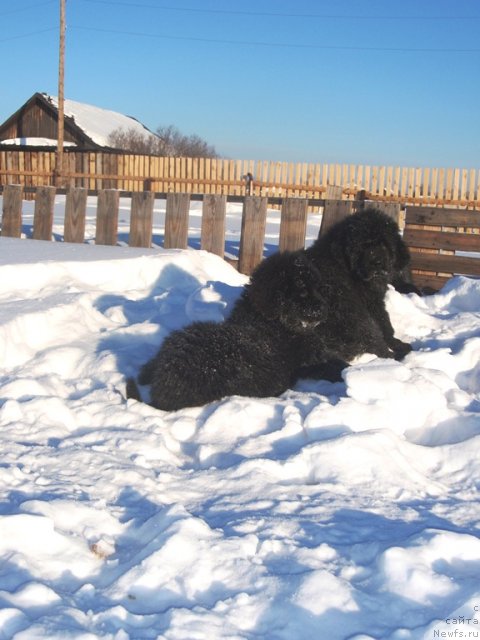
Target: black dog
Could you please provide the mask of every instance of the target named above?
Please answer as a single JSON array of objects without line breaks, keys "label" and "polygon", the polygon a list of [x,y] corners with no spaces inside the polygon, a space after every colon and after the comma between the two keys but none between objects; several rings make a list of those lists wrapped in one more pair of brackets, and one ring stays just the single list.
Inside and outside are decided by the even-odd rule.
[{"label": "black dog", "polygon": [[[375,210],[367,210],[349,217],[333,227],[309,249],[276,254],[264,260],[257,268],[225,323],[198,322],[171,334],[164,341],[157,355],[141,369],[139,384],[150,384],[151,404],[159,409],[172,410],[205,404],[229,395],[276,396],[292,386],[299,377],[315,377],[336,380],[352,358],[368,351],[381,357],[401,359],[412,347],[396,338],[383,300],[389,283],[407,289],[411,286],[404,274],[408,273],[409,253],[399,234],[398,226],[388,217]],[[135,382],[129,381],[126,392],[129,397],[139,397]]]},{"label": "black dog", "polygon": [[[172,332],[164,341],[157,355],[142,367],[138,380],[141,385],[150,384],[151,405],[169,411],[188,406],[198,406],[231,395],[262,397],[280,395],[293,384],[295,372],[301,364],[298,351],[294,344],[295,334],[273,320],[266,319],[253,311],[247,299],[236,305],[233,316],[222,323],[208,322],[196,322],[183,329]],[[127,386],[127,396],[140,399],[131,380]]]},{"label": "black dog", "polygon": [[[411,282],[409,268],[409,252],[399,233],[398,225],[389,217],[374,209],[368,209],[363,212],[348,217],[333,227],[307,250],[290,253],[277,254],[261,263],[253,275],[246,294],[258,313],[289,328],[295,327],[300,336],[302,369],[297,372],[297,376],[323,377],[338,379],[340,371],[355,357],[364,353],[373,353],[380,357],[401,359],[411,350],[411,346],[395,338],[384,300],[388,285],[392,284],[401,292],[419,292]],[[325,371],[330,372],[329,376],[323,376]]]}]

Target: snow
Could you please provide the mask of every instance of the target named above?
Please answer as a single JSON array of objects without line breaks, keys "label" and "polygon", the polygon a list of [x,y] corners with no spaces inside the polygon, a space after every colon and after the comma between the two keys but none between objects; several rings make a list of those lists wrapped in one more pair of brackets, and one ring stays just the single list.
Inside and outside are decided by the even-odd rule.
[{"label": "snow", "polygon": [[[133,117],[129,116],[110,110],[83,103],[68,99],[65,99],[64,104],[65,117],[72,117],[77,125],[96,143],[102,146],[108,146],[109,142],[109,135],[114,131],[118,129],[123,129],[124,131],[133,130],[142,136],[148,134],[152,135],[148,129]],[[45,96],[51,101],[54,106],[58,108],[58,97],[54,96]]]},{"label": "snow", "polygon": [[[2,145],[12,145],[17,146],[21,145],[36,146],[57,146],[57,140],[52,139],[48,138],[36,137],[18,137],[16,138],[1,140],[0,143]],[[63,146],[68,147],[75,146],[75,143],[66,141]]]},{"label": "snow", "polygon": [[[0,497],[0,638],[20,640],[130,640],[156,638],[168,640],[311,640],[416,640],[440,637],[477,637],[480,621],[480,550],[478,490],[480,482],[480,280],[455,277],[438,294],[426,298],[389,291],[386,301],[399,338],[413,342],[414,350],[402,363],[363,356],[346,371],[343,383],[305,380],[279,398],[227,398],[207,406],[165,413],[124,397],[126,376],[135,374],[169,332],[197,319],[224,318],[247,279],[218,257],[199,250],[132,249],[0,238]],[[228,220],[230,249],[235,247],[239,224],[231,207]],[[25,203],[24,230],[28,236],[29,203]],[[157,241],[161,233],[160,210],[156,219]],[[196,225],[198,210],[193,206],[191,224]],[[276,226],[275,214],[270,215],[270,230]]]}]

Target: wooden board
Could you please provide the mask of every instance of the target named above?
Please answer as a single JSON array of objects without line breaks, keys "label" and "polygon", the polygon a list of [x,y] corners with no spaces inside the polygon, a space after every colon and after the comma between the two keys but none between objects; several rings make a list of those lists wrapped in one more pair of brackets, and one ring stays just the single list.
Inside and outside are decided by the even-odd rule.
[{"label": "wooden board", "polygon": [[411,259],[412,269],[431,271],[437,273],[458,274],[480,276],[480,259],[472,257],[453,255],[433,254],[414,251],[411,251]]},{"label": "wooden board", "polygon": [[153,216],[154,200],[154,193],[150,192],[137,192],[132,194],[131,208],[129,242],[129,246],[134,247],[151,247],[152,241]]},{"label": "wooden board", "polygon": [[439,230],[434,230],[418,229],[410,227],[406,227],[404,231],[403,238],[409,247],[444,250],[480,252],[480,234],[466,233],[446,232]]},{"label": "wooden board", "polygon": [[281,209],[281,217],[279,241],[279,250],[282,251],[288,250],[293,251],[304,247],[305,245],[308,200],[303,198],[290,198],[284,200]]},{"label": "wooden board", "polygon": [[64,231],[64,242],[83,243],[85,236],[86,206],[87,204],[87,189],[80,187],[69,188],[66,197]]},{"label": "wooden board", "polygon": [[37,187],[34,211],[33,233],[32,237],[36,240],[52,240],[54,209],[56,191],[55,187],[45,186]]},{"label": "wooden board", "polygon": [[22,200],[23,190],[21,185],[5,185],[3,193],[2,226],[1,236],[19,238],[21,237],[22,223]]},{"label": "wooden board", "polygon": [[319,233],[319,237],[323,235],[333,226],[353,213],[353,201],[341,200],[326,200],[325,203]]},{"label": "wooden board", "polygon": [[190,198],[190,194],[181,194],[167,193],[165,227],[164,248],[173,248],[186,249],[188,245],[188,236],[189,218]]},{"label": "wooden board", "polygon": [[114,245],[117,243],[118,229],[119,198],[119,192],[116,190],[104,190],[99,192],[98,196],[96,226],[96,244],[105,245]]},{"label": "wooden board", "polygon": [[254,269],[261,261],[263,257],[264,240],[265,234],[267,211],[267,198],[255,196],[246,196],[244,201],[242,217],[241,236],[238,267],[240,272],[249,276]]},{"label": "wooden board", "polygon": [[420,206],[418,207],[407,207],[406,214],[406,225],[413,224],[417,225],[438,226],[461,227],[480,228],[480,212],[442,207],[443,208],[427,207]]},{"label": "wooden board", "polygon": [[201,248],[224,258],[225,246],[225,231],[226,209],[226,196],[210,194],[205,194],[203,201],[202,221],[201,232]]}]

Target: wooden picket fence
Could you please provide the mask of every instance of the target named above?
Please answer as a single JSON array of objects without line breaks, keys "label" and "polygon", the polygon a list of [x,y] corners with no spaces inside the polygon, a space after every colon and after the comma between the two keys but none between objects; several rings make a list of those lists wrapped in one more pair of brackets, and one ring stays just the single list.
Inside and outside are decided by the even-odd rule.
[{"label": "wooden picket fence", "polygon": [[[250,274],[263,257],[268,205],[273,203],[280,206],[279,251],[294,250],[304,247],[309,206],[321,206],[323,214],[319,234],[323,234],[334,223],[364,207],[365,200],[323,200],[303,198],[271,198],[256,196],[229,197],[223,195],[203,194],[200,247],[226,259],[243,273]],[[402,213],[400,204],[384,202],[374,204],[401,224],[404,229],[404,238],[411,250],[414,280],[420,287],[437,291],[454,273],[480,277],[480,212],[457,209],[409,206]],[[174,193],[132,192],[131,197],[130,224],[128,243],[131,247],[152,247],[154,201],[156,196],[166,199],[164,248],[187,249],[191,195],[187,193]],[[59,191],[55,187],[45,186],[36,188],[32,238],[39,240],[51,240],[54,220],[54,206],[57,193],[65,193],[64,242],[84,243],[88,190],[79,186]],[[116,189],[98,191],[96,211],[96,245],[116,245],[118,241],[119,198],[122,194]],[[22,230],[22,208],[24,189],[21,185],[8,185],[0,189],[3,194],[1,236],[21,238]],[[225,227],[227,200],[243,203],[239,258],[225,257]]]},{"label": "wooden picket fence", "polygon": [[[177,158],[130,154],[118,151],[82,151],[66,148],[62,184],[96,190],[115,188],[124,191],[143,191],[227,195],[251,195],[276,197],[324,198],[329,187],[334,186],[341,188],[343,199],[356,199],[358,192],[365,191],[369,199],[422,205],[459,206],[480,210],[480,170],[472,168],[428,168],[389,166],[376,166],[345,164],[306,163],[198,158]],[[17,184],[30,187],[58,185],[55,169],[55,152],[51,150],[6,149],[0,147],[0,185]]]}]

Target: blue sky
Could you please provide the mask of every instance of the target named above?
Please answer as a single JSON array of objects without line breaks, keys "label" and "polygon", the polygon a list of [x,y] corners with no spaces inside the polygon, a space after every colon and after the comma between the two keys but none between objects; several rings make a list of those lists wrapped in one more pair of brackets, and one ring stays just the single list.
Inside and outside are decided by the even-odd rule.
[{"label": "blue sky", "polygon": [[[160,125],[174,124],[185,134],[196,133],[211,143],[222,156],[237,159],[480,168],[480,0],[112,0],[67,0],[66,97],[134,116],[154,131]],[[37,90],[57,96],[59,0],[0,0],[0,123],[13,113]]]}]

